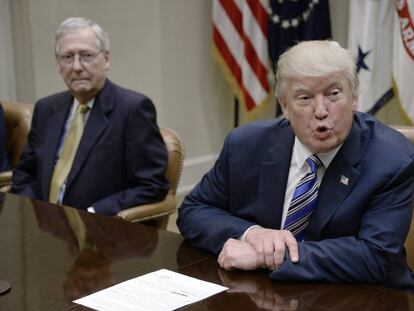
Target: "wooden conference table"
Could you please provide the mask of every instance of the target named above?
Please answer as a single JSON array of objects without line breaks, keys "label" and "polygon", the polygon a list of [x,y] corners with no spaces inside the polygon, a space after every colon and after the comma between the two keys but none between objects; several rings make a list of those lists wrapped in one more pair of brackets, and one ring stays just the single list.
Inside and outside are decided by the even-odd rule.
[{"label": "wooden conference table", "polygon": [[204,280],[227,286],[229,290],[187,307],[182,310],[384,310],[414,310],[414,296],[405,292],[393,290],[378,285],[360,284],[305,284],[272,282],[265,271],[247,272],[240,271],[226,272],[218,267],[215,257],[208,253],[192,248],[177,234],[138,224],[132,224],[122,220],[75,210],[84,224],[83,238],[73,232],[75,227],[68,219],[68,213],[63,207],[10,194],[0,193],[0,279],[8,280],[12,285],[12,290],[0,297],[0,310],[25,311],[90,310],[71,302],[75,299],[123,281],[161,268],[165,268]]}]

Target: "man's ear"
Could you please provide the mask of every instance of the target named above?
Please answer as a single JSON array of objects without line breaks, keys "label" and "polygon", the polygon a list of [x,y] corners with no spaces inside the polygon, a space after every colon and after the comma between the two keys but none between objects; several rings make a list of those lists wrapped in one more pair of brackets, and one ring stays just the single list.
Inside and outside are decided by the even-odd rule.
[{"label": "man's ear", "polygon": [[280,106],[281,106],[282,112],[285,118],[288,119],[289,119],[288,112],[288,110],[286,106],[287,105],[286,100],[282,97],[278,97],[278,101]]},{"label": "man's ear", "polygon": [[356,98],[354,98],[352,104],[352,111],[355,112],[357,111],[358,107],[358,99]]},{"label": "man's ear", "polygon": [[62,66],[61,66],[57,57],[55,57],[56,64],[58,69],[58,73],[62,75]]},{"label": "man's ear", "polygon": [[104,54],[105,64],[105,70],[108,71],[110,67],[110,58],[109,51],[104,51],[104,52],[103,56]]}]

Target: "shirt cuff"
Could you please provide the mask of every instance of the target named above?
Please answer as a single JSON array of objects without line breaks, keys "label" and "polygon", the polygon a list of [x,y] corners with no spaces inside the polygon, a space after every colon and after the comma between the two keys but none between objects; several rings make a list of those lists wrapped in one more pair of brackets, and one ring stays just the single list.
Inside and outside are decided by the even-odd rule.
[{"label": "shirt cuff", "polygon": [[254,225],[250,227],[237,239],[240,241],[245,241],[246,236],[249,231],[254,228],[262,228],[262,227],[258,225]]},{"label": "shirt cuff", "polygon": [[96,213],[95,209],[92,207],[88,207],[87,210],[88,212],[92,213]]}]

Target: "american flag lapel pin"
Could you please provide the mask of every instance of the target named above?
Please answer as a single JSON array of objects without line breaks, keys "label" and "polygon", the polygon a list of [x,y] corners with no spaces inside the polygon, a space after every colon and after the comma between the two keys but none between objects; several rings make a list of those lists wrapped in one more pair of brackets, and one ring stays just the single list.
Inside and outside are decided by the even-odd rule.
[{"label": "american flag lapel pin", "polygon": [[341,175],[340,179],[340,183],[346,186],[347,186],[349,182],[349,178],[345,177],[347,176]]}]

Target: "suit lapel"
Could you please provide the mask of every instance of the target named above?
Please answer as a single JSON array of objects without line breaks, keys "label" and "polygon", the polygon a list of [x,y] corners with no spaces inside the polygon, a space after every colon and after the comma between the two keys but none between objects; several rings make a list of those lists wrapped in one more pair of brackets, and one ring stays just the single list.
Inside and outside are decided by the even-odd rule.
[{"label": "suit lapel", "polygon": [[67,180],[67,191],[78,174],[88,157],[93,147],[99,139],[102,134],[105,130],[109,123],[108,115],[112,110],[114,106],[113,97],[113,84],[107,79],[104,87],[100,93],[96,97],[93,107],[91,111],[80,142],[78,148],[72,167]]},{"label": "suit lapel", "polygon": [[44,141],[44,145],[42,148],[42,153],[43,163],[41,175],[42,177],[42,185],[41,187],[42,191],[43,199],[47,200],[49,195],[49,191],[52,174],[55,163],[56,157],[57,147],[61,138],[62,132],[70,107],[73,102],[73,98],[68,91],[64,96],[63,103],[59,102],[55,105],[50,107],[50,116],[47,121],[48,125],[47,126],[49,130],[45,133]]},{"label": "suit lapel", "polygon": [[313,214],[307,231],[308,235],[307,239],[314,240],[319,240],[321,235],[321,231],[335,213],[352,189],[359,177],[360,173],[358,165],[361,157],[361,131],[354,121],[350,134],[339,151],[329,166],[323,178],[319,191],[317,208]]},{"label": "suit lapel", "polygon": [[274,139],[276,142],[272,148],[268,152],[268,160],[262,163],[260,169],[260,174],[258,196],[258,200],[256,208],[256,215],[258,223],[267,228],[280,228],[282,214],[287,181],[288,177],[294,140],[294,135],[290,126],[278,130]]}]

